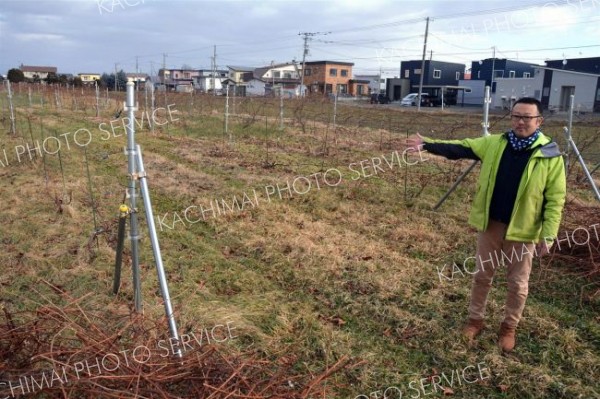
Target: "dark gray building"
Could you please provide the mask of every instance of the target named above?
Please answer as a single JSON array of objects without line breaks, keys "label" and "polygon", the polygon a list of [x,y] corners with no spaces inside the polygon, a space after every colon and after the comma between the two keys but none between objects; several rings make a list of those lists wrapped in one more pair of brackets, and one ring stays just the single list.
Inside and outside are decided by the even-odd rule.
[{"label": "dark gray building", "polygon": [[551,60],[545,61],[547,67],[557,69],[596,74],[600,74],[600,57],[590,57],[586,58],[568,59],[555,60]]},{"label": "dark gray building", "polygon": [[[427,93],[432,98],[441,98],[443,91],[444,102],[451,105],[456,104],[457,92],[457,86],[460,79],[464,79],[465,65],[463,64],[432,60],[426,60],[424,65],[423,86],[423,93]],[[422,60],[402,61],[400,68],[401,74],[400,79],[408,79],[410,83],[409,93],[415,93],[419,91],[421,72]]]},{"label": "dark gray building", "polygon": [[[464,78],[465,65],[463,64],[439,61],[431,60],[426,60],[424,69],[423,84],[428,86],[435,85],[441,86],[452,85],[457,85],[458,81]],[[409,79],[412,91],[417,93],[420,81],[420,75],[422,60],[402,61],[400,68],[401,74],[400,78]]]},{"label": "dark gray building", "polygon": [[492,69],[494,71],[493,75],[494,79],[499,78],[524,78],[533,77],[535,64],[498,58],[490,58],[472,62],[471,71],[471,80],[485,80],[487,86],[491,86],[493,94],[496,90],[495,81],[493,87],[492,84]]}]

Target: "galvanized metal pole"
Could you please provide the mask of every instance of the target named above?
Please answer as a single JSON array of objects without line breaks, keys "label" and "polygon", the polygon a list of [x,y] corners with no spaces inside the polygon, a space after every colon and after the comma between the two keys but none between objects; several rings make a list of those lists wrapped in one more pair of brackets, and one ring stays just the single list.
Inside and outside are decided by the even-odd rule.
[{"label": "galvanized metal pole", "polygon": [[482,126],[483,130],[482,132],[483,136],[487,136],[490,134],[488,128],[489,130],[489,110],[491,103],[491,87],[486,85],[485,90],[484,104],[483,113],[483,119]]},{"label": "galvanized metal pole", "polygon": [[[224,127],[224,134],[228,134],[228,128],[229,108],[229,84],[227,85],[226,94],[225,110]],[[231,142],[231,135],[229,135],[229,139]]]},{"label": "galvanized metal pole", "polygon": [[12,97],[11,84],[10,80],[7,80],[7,95],[9,102],[10,119],[11,123],[11,134],[16,136],[16,132],[15,119],[13,106]]},{"label": "galvanized metal pole", "polygon": [[44,96],[46,91],[40,92],[40,90],[41,84],[38,84],[38,94],[40,94],[40,104],[43,111],[44,108]]},{"label": "galvanized metal pole", "polygon": [[235,115],[236,115],[235,104],[236,95],[237,87],[234,83],[233,87],[232,104],[232,114]]},{"label": "galvanized metal pole", "polygon": [[98,119],[99,115],[99,86],[97,81],[95,81],[95,87],[96,105],[96,116]]},{"label": "galvanized metal pole", "polygon": [[338,95],[338,91],[336,86],[336,91],[334,100],[334,104],[333,123],[333,128],[335,132],[336,126],[337,106]]},{"label": "galvanized metal pole", "polygon": [[[574,99],[574,95],[570,95],[569,104],[569,113],[568,126],[569,138],[570,136],[570,132],[572,131],[572,127]],[[567,148],[565,154],[565,168],[567,173],[568,173],[570,166],[570,162],[569,155],[571,151],[571,143],[568,139],[567,142]]]},{"label": "galvanized metal pole", "polygon": [[282,125],[284,124],[283,120],[284,116],[283,99],[283,91],[282,93],[283,88],[281,86],[280,88],[280,93],[279,91],[280,99],[280,104],[279,117],[280,127],[279,125],[280,130],[283,130],[284,126]]},{"label": "galvanized metal pole", "polygon": [[[168,285],[164,269],[160,247],[156,231],[151,201],[148,187],[147,178],[144,168],[140,145],[136,145],[137,165],[141,191],[148,225],[152,248],[155,260],[160,287],[164,303],[165,313],[168,320],[171,338],[171,342],[179,342],[179,337],[169,294]],[[180,357],[183,355],[179,347],[175,353]]]},{"label": "galvanized metal pole", "polygon": [[[145,84],[144,91],[144,98],[145,102],[144,107],[144,112],[148,113],[148,86],[149,85]],[[142,122],[143,120],[143,115],[142,117]]]},{"label": "galvanized metal pole", "polygon": [[141,289],[138,246],[139,238],[136,197],[136,186],[137,166],[135,136],[135,112],[137,109],[134,102],[134,83],[130,81],[126,85],[126,101],[124,105],[124,110],[128,112],[128,123],[126,127],[127,137],[127,142],[126,153],[128,157],[128,174],[129,180],[128,191],[130,214],[130,236],[131,242],[132,260],[134,295],[135,308],[138,313],[142,310],[141,295]]},{"label": "galvanized metal pole", "polygon": [[[153,83],[150,87],[151,87],[150,92],[151,90],[151,107],[152,115],[154,115],[155,105],[155,88]],[[153,118],[153,116],[148,118],[150,122],[149,122],[151,126],[151,131],[153,135],[155,126]]]}]

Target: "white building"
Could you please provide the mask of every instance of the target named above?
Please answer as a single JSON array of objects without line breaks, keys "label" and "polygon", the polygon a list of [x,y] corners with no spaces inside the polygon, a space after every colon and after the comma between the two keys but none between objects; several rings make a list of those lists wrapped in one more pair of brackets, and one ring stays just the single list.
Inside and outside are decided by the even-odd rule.
[{"label": "white building", "polygon": [[544,108],[553,111],[568,111],[570,104],[570,96],[574,94],[574,110],[584,112],[593,112],[600,87],[600,75],[538,66],[534,70],[534,76],[527,78],[496,78],[496,91],[493,96],[492,107],[509,109],[516,100],[522,97],[534,97],[541,101]]},{"label": "white building", "polygon": [[266,91],[266,82],[260,79],[253,78],[245,82],[245,95],[252,96],[264,96]]},{"label": "white building", "polygon": [[217,70],[213,72],[213,70],[198,70],[199,74],[200,75],[193,77],[195,89],[206,93],[215,91],[219,93],[223,92],[223,82],[228,76],[228,70]]},{"label": "white building", "polygon": [[353,79],[362,80],[369,80],[368,87],[370,93],[380,93],[386,91],[386,81],[379,75],[355,75]]},{"label": "white building", "polygon": [[254,76],[261,79],[266,81],[270,81],[284,79],[300,79],[299,71],[296,66],[292,63],[286,63],[282,64],[276,64],[269,66],[254,69]]},{"label": "white building", "polygon": [[57,75],[57,67],[39,66],[28,66],[21,64],[20,69],[23,73],[24,77],[30,79],[38,79],[42,80],[47,78],[50,73]]}]

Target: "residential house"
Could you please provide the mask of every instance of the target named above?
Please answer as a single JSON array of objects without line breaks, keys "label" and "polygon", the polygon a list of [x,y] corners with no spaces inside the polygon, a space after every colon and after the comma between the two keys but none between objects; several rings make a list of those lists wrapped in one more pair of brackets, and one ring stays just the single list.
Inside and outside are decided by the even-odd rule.
[{"label": "residential house", "polygon": [[557,69],[570,70],[578,72],[583,72],[595,74],[600,74],[600,57],[589,57],[585,58],[569,59],[553,60],[549,60],[545,61],[546,66],[550,68]]},{"label": "residential house", "polygon": [[228,66],[228,78],[234,82],[241,85],[244,83],[244,79],[248,80],[248,74],[254,75],[255,67],[232,66]]},{"label": "residential house", "polygon": [[526,62],[516,61],[508,59],[493,58],[489,58],[478,61],[472,61],[471,72],[470,76],[471,80],[485,80],[485,85],[491,87],[491,91],[493,94],[496,90],[495,84],[492,86],[492,80],[496,80],[498,78],[527,78],[532,76],[535,65]]},{"label": "residential house", "polygon": [[254,96],[264,96],[266,93],[266,83],[264,80],[257,78],[253,76],[246,75],[246,78],[243,83],[245,84],[243,86],[244,90],[243,95]]},{"label": "residential house", "polygon": [[301,82],[299,68],[293,63],[284,63],[282,64],[276,64],[255,69],[253,74],[254,78],[259,79],[265,82],[266,95],[275,95],[289,97],[294,97],[300,95],[299,87]]},{"label": "residential house", "polygon": [[388,78],[386,81],[386,95],[390,101],[399,101],[407,95],[411,93],[411,83],[409,79],[395,77],[393,78]]},{"label": "residential house", "polygon": [[100,81],[101,75],[102,74],[92,73],[79,73],[78,76],[81,80],[83,85],[94,85],[96,81]]},{"label": "residential house", "polygon": [[254,75],[266,81],[270,80],[285,79],[300,79],[300,76],[298,68],[294,63],[283,63],[281,64],[274,64],[270,66],[261,67],[254,70]]},{"label": "residential house", "polygon": [[[440,97],[444,96],[444,102],[448,104],[456,104],[456,100],[458,93],[462,88],[458,86],[458,81],[464,78],[465,66],[464,64],[433,60],[425,60],[422,85],[423,91],[433,97]],[[410,85],[410,93],[418,93],[421,80],[421,72],[423,60],[411,60],[401,62],[400,70],[401,74],[400,79],[409,79]]]},{"label": "residential house", "polygon": [[28,66],[21,64],[20,69],[23,73],[26,79],[37,79],[42,80],[47,78],[49,73],[57,75],[57,67],[41,66]]},{"label": "residential house", "polygon": [[570,96],[574,94],[574,110],[580,112],[600,111],[600,74],[573,71],[539,66],[535,66],[532,77],[518,78],[497,78],[497,89],[492,101],[492,106],[510,109],[515,101],[522,97],[533,97],[540,100],[544,109],[561,112],[569,110],[570,104]]},{"label": "residential house", "polygon": [[212,93],[215,89],[217,93],[222,93],[224,85],[224,81],[228,76],[228,70],[204,70],[198,69],[199,75],[194,78],[194,86],[196,90],[207,93]]},{"label": "residential house", "polygon": [[460,93],[458,93],[457,100],[457,104],[460,104],[462,106],[475,106],[482,107],[484,102],[486,82],[485,80],[469,79],[467,75],[464,80],[459,80],[458,85],[467,88]]},{"label": "residential house", "polygon": [[353,63],[333,61],[310,61],[305,63],[304,70],[304,83],[309,93],[318,93],[325,94],[336,93],[340,95],[346,94],[355,96],[358,95],[368,95],[368,82],[356,79],[352,79],[352,71]]},{"label": "residential house", "polygon": [[148,75],[144,73],[126,73],[126,77],[128,81],[138,82],[141,83],[145,83],[147,79],[149,79]]},{"label": "residential house", "polygon": [[349,79],[349,90],[348,94],[354,97],[367,97],[370,95],[369,86],[370,81],[365,79]]},{"label": "residential house", "polygon": [[162,88],[168,90],[184,92],[190,92],[194,90],[194,80],[199,74],[199,70],[189,69],[161,69],[159,71],[159,76]]},{"label": "residential house", "polygon": [[380,93],[385,92],[386,88],[386,84],[385,79],[381,79],[381,75],[355,75],[354,78],[356,79],[363,80],[368,82],[368,94],[373,93]]},{"label": "residential house", "polygon": [[[229,90],[234,90],[233,94],[237,96],[246,96],[246,84],[254,78],[255,67],[233,66],[228,66],[228,78],[222,83],[232,88]],[[253,87],[253,92],[256,92],[257,88]],[[258,82],[257,84],[253,86],[259,86]]]}]

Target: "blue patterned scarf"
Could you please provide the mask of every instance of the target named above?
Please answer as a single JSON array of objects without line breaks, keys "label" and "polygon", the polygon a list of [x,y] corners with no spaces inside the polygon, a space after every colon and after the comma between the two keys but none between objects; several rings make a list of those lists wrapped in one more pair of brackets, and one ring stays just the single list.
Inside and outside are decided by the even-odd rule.
[{"label": "blue patterned scarf", "polygon": [[517,137],[515,133],[512,130],[508,132],[508,139],[511,146],[515,151],[522,151],[528,149],[539,136],[540,132],[538,128],[531,136],[525,138],[521,138]]}]

